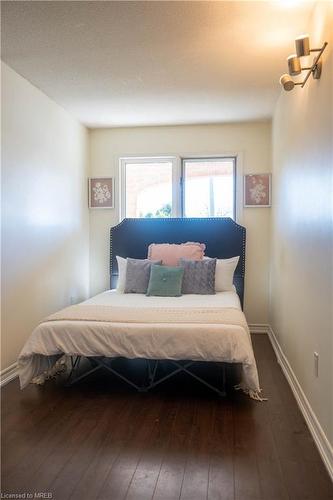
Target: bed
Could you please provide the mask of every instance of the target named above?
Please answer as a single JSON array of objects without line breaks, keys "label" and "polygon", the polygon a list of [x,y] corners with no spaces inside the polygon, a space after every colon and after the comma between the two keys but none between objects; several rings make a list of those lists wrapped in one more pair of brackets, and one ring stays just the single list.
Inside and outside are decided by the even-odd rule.
[{"label": "bed", "polygon": [[[108,370],[136,389],[142,391],[149,390],[182,371],[188,374],[220,395],[225,395],[225,363],[236,363],[242,366],[242,378],[238,387],[254,399],[261,400],[257,370],[248,327],[242,310],[244,295],[245,251],[245,229],[228,218],[190,219],[125,219],[110,230],[110,283],[111,289],[77,305],[66,308],[48,317],[35,328],[22,350],[18,361],[21,389],[31,382],[41,383],[62,369],[69,358],[71,365],[68,383],[74,383],[100,369]],[[215,295],[184,295],[180,297],[148,297],[142,294],[120,294],[114,289],[118,278],[117,256],[145,259],[147,255],[147,248],[150,243],[179,243],[187,241],[197,241],[206,243],[206,255],[221,259],[240,256],[234,277],[234,291],[216,293]],[[142,383],[131,379],[116,369],[113,363],[118,358],[145,360],[148,375]],[[194,365],[202,362],[214,363],[222,367],[222,376],[219,384],[211,384],[195,372]],[[167,359],[174,369],[166,375],[158,375],[159,362]],[[82,358],[89,360],[89,369],[82,374],[78,371]]]}]

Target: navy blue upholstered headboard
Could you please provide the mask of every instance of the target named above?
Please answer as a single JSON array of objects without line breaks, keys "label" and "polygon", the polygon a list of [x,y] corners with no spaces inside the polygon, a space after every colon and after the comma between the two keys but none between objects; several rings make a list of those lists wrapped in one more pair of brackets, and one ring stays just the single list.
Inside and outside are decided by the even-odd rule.
[{"label": "navy blue upholstered headboard", "polygon": [[141,259],[147,258],[148,247],[150,243],[181,243],[189,241],[201,242],[206,244],[206,256],[220,258],[229,258],[240,255],[240,259],[235,272],[234,281],[242,306],[244,297],[245,254],[246,236],[246,229],[229,218],[143,218],[141,219],[125,219],[110,230],[110,266],[111,288],[116,286],[118,271],[116,255]]}]

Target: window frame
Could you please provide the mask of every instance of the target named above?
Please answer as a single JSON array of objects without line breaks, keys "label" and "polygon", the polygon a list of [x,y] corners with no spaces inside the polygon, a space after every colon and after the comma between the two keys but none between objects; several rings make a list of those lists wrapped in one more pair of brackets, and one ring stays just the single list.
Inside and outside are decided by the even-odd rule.
[{"label": "window frame", "polygon": [[139,163],[143,160],[147,163],[151,163],[164,161],[172,163],[172,211],[171,216],[177,218],[184,218],[184,199],[185,195],[184,184],[184,161],[221,160],[226,159],[233,160],[234,168],[234,221],[241,224],[243,216],[243,196],[242,153],[238,152],[227,152],[220,154],[166,154],[154,155],[142,154],[118,156],[119,164],[119,223],[126,217],[126,164],[132,163]]}]

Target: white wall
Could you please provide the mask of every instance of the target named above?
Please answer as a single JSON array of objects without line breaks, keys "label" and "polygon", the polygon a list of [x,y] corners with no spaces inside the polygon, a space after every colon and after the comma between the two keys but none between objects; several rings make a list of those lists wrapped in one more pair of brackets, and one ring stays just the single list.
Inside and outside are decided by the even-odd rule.
[{"label": "white wall", "polygon": [[14,363],[25,341],[36,324],[45,316],[69,304],[71,295],[77,300],[88,296],[89,274],[89,221],[87,205],[87,164],[88,156],[87,143],[88,135],[86,129],[77,123],[69,114],[3,63],[2,67],[2,304],[2,369]]},{"label": "white wall", "polygon": [[[113,129],[98,129],[90,131],[90,176],[115,176],[119,183],[119,157],[129,155],[187,154],[196,155],[231,153],[241,153],[243,173],[263,173],[271,171],[271,126],[269,122],[257,123],[220,125],[123,128]],[[268,323],[268,287],[270,215],[270,208],[244,208],[242,219],[238,221],[247,227],[247,260],[245,300],[245,312],[250,323]],[[90,274],[91,294],[97,293],[109,287],[109,227],[119,222],[119,189],[116,189],[116,210],[95,210],[90,212]],[[243,193],[238,192],[238,197]]]},{"label": "white wall", "polygon": [[[319,82],[311,78],[304,89],[296,88],[290,93],[282,92],[276,107],[273,125],[273,188],[271,293],[270,320],[274,331],[298,379],[328,438],[333,442],[333,361],[332,284],[333,280],[332,267],[333,262],[332,217],[333,125],[333,103],[332,98],[333,90],[332,25],[332,4],[328,2],[318,2],[313,13],[308,29],[313,46],[319,46],[326,40],[329,44],[323,57],[323,73]],[[319,352],[319,378],[314,377],[313,351]]]}]

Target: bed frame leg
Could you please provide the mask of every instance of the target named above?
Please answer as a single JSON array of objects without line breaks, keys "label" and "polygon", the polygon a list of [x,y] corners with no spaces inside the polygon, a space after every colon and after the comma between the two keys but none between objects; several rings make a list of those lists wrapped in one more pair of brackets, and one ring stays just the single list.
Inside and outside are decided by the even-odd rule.
[{"label": "bed frame leg", "polygon": [[221,383],[222,381],[220,395],[221,397],[225,397],[226,395],[226,363],[223,363],[222,361],[221,366]]},{"label": "bed frame leg", "polygon": [[70,361],[71,369],[66,381],[66,386],[70,386],[74,383],[73,381],[73,377],[79,368],[81,360],[81,356],[77,355],[78,356],[72,356],[71,354],[70,359]]},{"label": "bed frame leg", "polygon": [[158,360],[154,360],[146,359],[146,363],[147,373],[146,378],[143,385],[140,389],[139,391],[142,392],[146,392],[153,387],[157,368],[158,364]]}]

